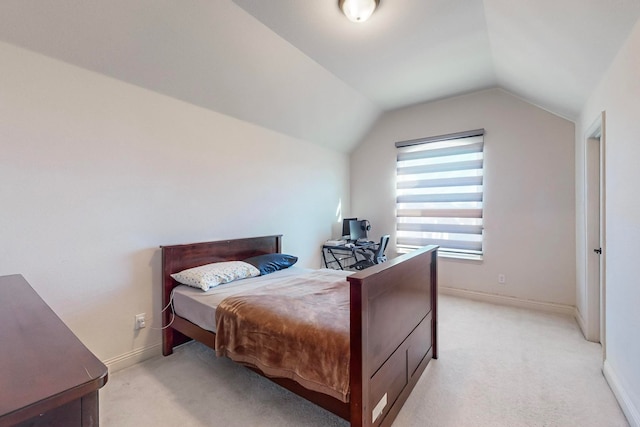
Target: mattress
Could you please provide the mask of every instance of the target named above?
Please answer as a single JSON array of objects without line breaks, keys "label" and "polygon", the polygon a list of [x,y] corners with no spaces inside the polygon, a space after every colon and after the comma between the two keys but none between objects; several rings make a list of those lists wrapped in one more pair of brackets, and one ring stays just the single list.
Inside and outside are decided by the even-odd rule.
[{"label": "mattress", "polygon": [[[183,285],[174,288],[172,300],[174,313],[188,320],[204,329],[216,333],[216,327],[215,310],[222,300],[231,296],[274,284],[281,280],[313,271],[313,270],[295,266],[266,275],[245,279],[217,286],[205,292],[199,289]],[[332,270],[327,270],[330,274],[334,274],[338,277],[346,277],[353,273],[352,271]]]}]

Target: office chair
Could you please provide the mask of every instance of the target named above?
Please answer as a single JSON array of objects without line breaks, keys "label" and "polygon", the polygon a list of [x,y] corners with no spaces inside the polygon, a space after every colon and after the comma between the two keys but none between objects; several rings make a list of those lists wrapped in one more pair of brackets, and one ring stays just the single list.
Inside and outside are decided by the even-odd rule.
[{"label": "office chair", "polygon": [[391,235],[383,235],[380,240],[380,242],[377,248],[378,249],[366,248],[362,250],[357,250],[356,253],[361,255],[365,258],[357,262],[351,267],[355,268],[357,270],[361,270],[383,262],[387,261],[387,256],[386,258],[385,251],[387,246]]}]

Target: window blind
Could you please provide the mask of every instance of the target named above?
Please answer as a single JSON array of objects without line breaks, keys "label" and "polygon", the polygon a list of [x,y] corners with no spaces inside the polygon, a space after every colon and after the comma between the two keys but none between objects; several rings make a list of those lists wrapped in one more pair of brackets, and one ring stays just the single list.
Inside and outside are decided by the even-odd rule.
[{"label": "window blind", "polygon": [[409,250],[432,244],[439,245],[441,253],[455,255],[481,255],[483,250],[483,193],[484,129],[396,143],[397,152],[397,194],[396,203],[397,225],[397,246],[399,250]]}]

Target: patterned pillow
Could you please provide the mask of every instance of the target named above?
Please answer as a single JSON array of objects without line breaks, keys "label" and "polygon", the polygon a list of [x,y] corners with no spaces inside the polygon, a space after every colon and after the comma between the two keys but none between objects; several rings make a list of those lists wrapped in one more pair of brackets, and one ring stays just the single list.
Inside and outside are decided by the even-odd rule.
[{"label": "patterned pillow", "polygon": [[260,271],[252,265],[242,261],[228,261],[209,264],[188,269],[182,271],[171,275],[176,281],[182,284],[198,288],[206,291],[213,287],[236,280],[241,279],[258,276],[260,275]]}]

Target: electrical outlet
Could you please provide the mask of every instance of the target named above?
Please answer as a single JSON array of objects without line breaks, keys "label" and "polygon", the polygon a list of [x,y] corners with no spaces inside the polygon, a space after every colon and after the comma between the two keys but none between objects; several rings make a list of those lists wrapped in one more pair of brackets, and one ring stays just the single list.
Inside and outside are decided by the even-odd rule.
[{"label": "electrical outlet", "polygon": [[498,283],[503,284],[507,283],[506,282],[506,278],[504,274],[498,274]]},{"label": "electrical outlet", "polygon": [[135,328],[136,330],[141,329],[146,327],[145,313],[142,313],[135,316]]}]

